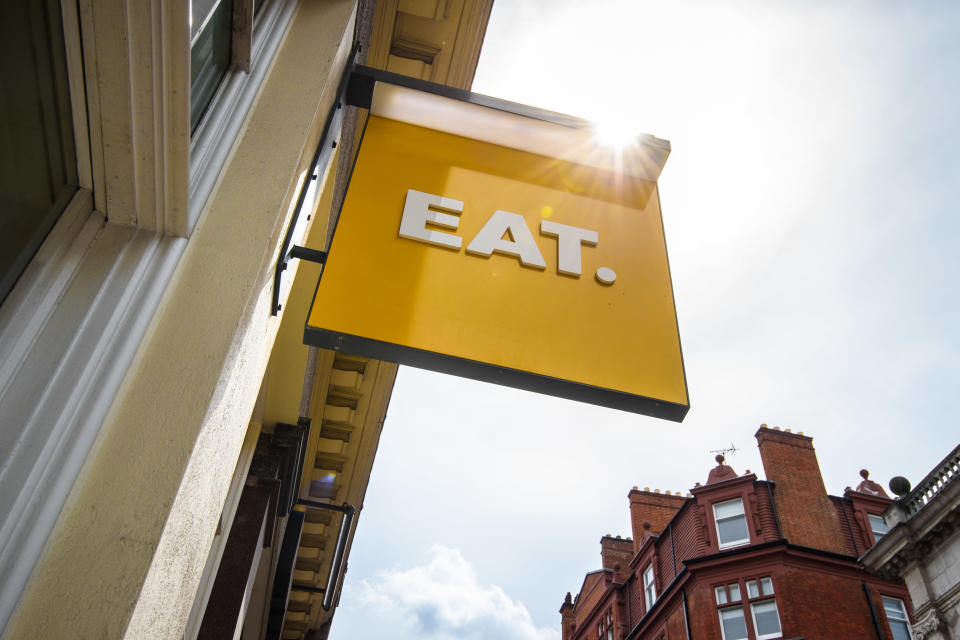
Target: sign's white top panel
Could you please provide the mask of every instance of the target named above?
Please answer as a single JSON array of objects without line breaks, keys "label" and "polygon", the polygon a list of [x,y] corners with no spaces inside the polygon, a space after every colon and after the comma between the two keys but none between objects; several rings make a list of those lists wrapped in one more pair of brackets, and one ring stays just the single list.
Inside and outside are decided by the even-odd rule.
[{"label": "sign's white top panel", "polygon": [[382,82],[376,82],[370,113],[376,115],[448,133],[579,164],[654,181],[659,177],[670,151],[670,142],[646,134],[638,137],[634,143],[623,149],[612,149],[598,142],[595,132],[585,120],[580,127],[566,126],[493,108]]}]

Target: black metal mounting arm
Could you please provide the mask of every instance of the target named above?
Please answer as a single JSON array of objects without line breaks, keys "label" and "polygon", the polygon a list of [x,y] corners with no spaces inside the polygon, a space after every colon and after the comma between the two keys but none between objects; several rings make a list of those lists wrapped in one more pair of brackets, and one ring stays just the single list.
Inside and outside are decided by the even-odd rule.
[{"label": "black metal mounting arm", "polygon": [[297,500],[298,504],[309,507],[339,511],[343,514],[335,551],[331,564],[327,585],[323,590],[323,599],[322,606],[325,611],[329,611],[332,607],[337,596],[343,579],[344,557],[352,523],[357,508],[345,502],[341,505],[330,504],[301,498]]},{"label": "black metal mounting arm", "polygon": [[323,264],[326,262],[327,252],[296,245],[294,245],[288,253],[288,258],[293,259],[302,259],[316,263]]},{"label": "black metal mounting arm", "polygon": [[322,134],[310,168],[311,172],[300,189],[292,218],[287,228],[275,267],[271,313],[275,317],[282,308],[281,293],[282,277],[290,258],[300,258],[322,263],[326,260],[324,251],[324,259],[319,261],[314,253],[303,253],[315,251],[295,245],[303,239],[313,203],[306,203],[306,197],[313,183],[321,179],[330,168],[333,152],[337,145],[343,125],[347,87],[356,64],[357,55],[360,49],[359,45],[355,45],[342,76],[334,104],[327,116]]}]

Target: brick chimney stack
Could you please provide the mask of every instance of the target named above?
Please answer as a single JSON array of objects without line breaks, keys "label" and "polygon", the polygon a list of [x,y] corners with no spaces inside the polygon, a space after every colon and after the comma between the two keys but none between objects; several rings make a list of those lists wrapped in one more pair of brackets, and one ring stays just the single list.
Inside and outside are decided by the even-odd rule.
[{"label": "brick chimney stack", "polygon": [[633,543],[632,539],[628,538],[615,537],[608,535],[601,537],[601,556],[603,569],[614,570],[615,565],[622,567],[627,567],[634,554]]},{"label": "brick chimney stack", "polygon": [[561,615],[561,636],[562,640],[569,640],[573,635],[575,624],[574,607],[572,600],[571,593],[568,592],[559,611]]},{"label": "brick chimney stack", "polygon": [[[669,492],[651,491],[647,488],[642,491],[634,487],[628,495],[630,502],[631,522],[633,533],[633,548],[635,553],[641,547],[646,538],[651,534],[659,535],[666,529],[667,525],[687,499],[680,495],[674,495]],[[649,527],[645,528],[643,523],[649,523]]]},{"label": "brick chimney stack", "polygon": [[790,543],[798,545],[843,553],[847,552],[843,545],[844,538],[838,512],[830,500],[826,491],[811,438],[800,433],[793,433],[788,430],[772,429],[763,424],[755,435],[767,479],[775,483],[774,500],[779,517],[783,535]]}]

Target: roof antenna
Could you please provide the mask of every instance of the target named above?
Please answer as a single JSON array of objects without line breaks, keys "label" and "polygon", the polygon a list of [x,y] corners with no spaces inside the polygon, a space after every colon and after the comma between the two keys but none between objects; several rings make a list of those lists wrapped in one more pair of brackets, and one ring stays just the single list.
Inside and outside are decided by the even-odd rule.
[{"label": "roof antenna", "polygon": [[716,453],[721,454],[725,456],[728,454],[735,454],[738,450],[732,442],[730,446],[731,447],[722,449],[708,451],[711,453]]}]

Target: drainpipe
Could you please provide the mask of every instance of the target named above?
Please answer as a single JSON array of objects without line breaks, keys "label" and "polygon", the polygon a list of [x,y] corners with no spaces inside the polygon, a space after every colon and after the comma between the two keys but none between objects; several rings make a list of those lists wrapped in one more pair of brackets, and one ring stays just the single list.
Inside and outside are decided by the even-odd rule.
[{"label": "drainpipe", "polygon": [[627,621],[628,627],[632,622],[632,609],[631,604],[632,602],[630,586],[633,579],[634,575],[632,572],[626,580],[626,589],[627,611]]},{"label": "drainpipe", "polygon": [[868,604],[871,616],[877,636],[878,640],[884,640],[884,636],[881,628],[868,585],[864,580],[861,580],[862,587]]},{"label": "drainpipe", "polygon": [[783,538],[780,521],[777,508],[776,507],[770,482],[768,481],[766,485],[768,496],[775,522],[779,539]]},{"label": "drainpipe", "polygon": [[671,546],[671,552],[673,567],[673,577],[676,578],[677,572],[677,567],[675,555],[674,536],[672,530],[672,520],[668,525],[668,531],[670,536]]},{"label": "drainpipe", "polygon": [[856,556],[860,556],[856,538],[852,529],[847,513],[846,504],[851,501],[847,498],[843,498],[842,507],[841,511],[843,513],[847,528],[853,542],[854,550]]},{"label": "drainpipe", "polygon": [[686,636],[686,640],[691,640],[691,633],[688,612],[688,605],[686,595],[684,590],[681,590],[683,609],[685,628]]}]

